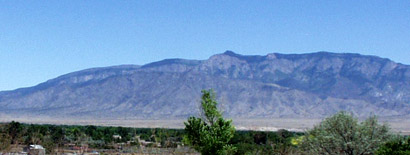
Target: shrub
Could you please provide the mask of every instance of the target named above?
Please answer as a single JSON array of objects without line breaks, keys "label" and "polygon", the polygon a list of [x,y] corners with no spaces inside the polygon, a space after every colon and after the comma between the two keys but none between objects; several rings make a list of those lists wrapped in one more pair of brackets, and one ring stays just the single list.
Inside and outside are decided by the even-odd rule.
[{"label": "shrub", "polygon": [[375,116],[370,117],[363,122],[359,123],[358,119],[349,114],[345,112],[339,112],[331,117],[327,118],[318,125],[313,128],[312,130],[308,131],[303,141],[301,146],[304,151],[309,154],[346,154],[350,155],[367,154],[373,154],[375,150],[387,140],[392,136],[389,133],[389,128],[385,125],[379,125]]},{"label": "shrub", "polygon": [[376,152],[376,154],[381,155],[410,155],[410,137],[407,137],[407,138],[399,136],[386,143],[379,148]]}]

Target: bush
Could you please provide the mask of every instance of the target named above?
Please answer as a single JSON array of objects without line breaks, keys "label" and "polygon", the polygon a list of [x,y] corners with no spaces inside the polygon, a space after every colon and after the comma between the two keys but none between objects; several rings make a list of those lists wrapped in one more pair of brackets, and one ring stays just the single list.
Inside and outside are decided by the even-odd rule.
[{"label": "bush", "polygon": [[387,140],[389,140],[391,136],[389,133],[389,128],[385,125],[379,125],[375,116],[370,117],[363,122],[359,123],[357,118],[355,118],[351,115],[344,112],[339,112],[331,117],[327,118],[323,121],[317,126],[315,126],[312,130],[308,131],[303,141],[301,146],[303,150],[310,154],[346,154],[350,155],[363,154],[373,154],[375,150]]},{"label": "bush", "polygon": [[399,136],[381,146],[376,152],[376,154],[381,155],[410,155],[410,137],[407,137],[407,138]]}]

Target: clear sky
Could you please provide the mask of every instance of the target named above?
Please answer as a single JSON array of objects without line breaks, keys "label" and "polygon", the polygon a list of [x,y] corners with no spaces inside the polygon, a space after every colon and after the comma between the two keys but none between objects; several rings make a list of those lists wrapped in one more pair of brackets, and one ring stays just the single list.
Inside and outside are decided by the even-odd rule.
[{"label": "clear sky", "polygon": [[263,55],[274,52],[283,53],[303,53],[321,51],[358,53],[383,57],[405,64],[410,64],[410,1],[387,0],[383,1],[371,0],[334,1],[280,0],[257,1],[253,0],[211,1],[188,0],[184,1],[164,0],[135,1],[73,0],[44,1],[0,0],[0,90],[8,90],[24,87],[32,86],[63,74],[87,68],[126,64],[143,64],[168,58],[205,59],[212,55],[229,50],[242,54]]}]

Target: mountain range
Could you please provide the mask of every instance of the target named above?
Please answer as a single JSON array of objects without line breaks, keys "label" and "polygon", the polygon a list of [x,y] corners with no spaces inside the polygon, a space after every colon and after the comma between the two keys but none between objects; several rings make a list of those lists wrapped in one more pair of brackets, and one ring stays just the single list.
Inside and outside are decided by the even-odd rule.
[{"label": "mountain range", "polygon": [[217,99],[220,104],[225,116],[233,118],[323,118],[341,110],[348,111],[360,117],[366,117],[374,114],[380,117],[391,117],[410,118],[410,66],[394,62],[385,58],[348,53],[339,53],[321,52],[302,54],[285,54],[273,53],[262,56],[256,55],[241,55],[227,50],[225,53],[213,55],[207,60],[168,59],[143,65],[125,65],[88,69],[63,75],[32,87],[0,92],[0,115],[6,115],[12,117],[20,116],[83,119],[173,119],[186,118],[193,115],[198,115],[200,99],[202,89],[213,89],[216,93]]}]

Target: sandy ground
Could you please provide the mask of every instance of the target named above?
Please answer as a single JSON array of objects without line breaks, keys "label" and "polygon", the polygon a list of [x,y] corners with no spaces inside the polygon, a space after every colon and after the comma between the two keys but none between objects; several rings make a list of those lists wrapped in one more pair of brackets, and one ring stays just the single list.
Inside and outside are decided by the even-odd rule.
[{"label": "sandy ground", "polygon": [[[140,120],[135,119],[107,120],[91,120],[69,119],[41,118],[20,118],[0,117],[0,122],[5,122],[16,121],[25,123],[42,124],[74,125],[89,125],[112,126],[134,127],[141,128],[175,128],[179,129],[184,128],[183,122],[187,120]],[[321,121],[321,119],[304,119],[282,118],[260,119],[235,119],[234,117],[233,121],[235,125],[238,130],[248,130],[271,131],[276,131],[280,129],[286,129],[292,131],[305,131]],[[379,119],[380,122],[388,124],[394,132],[406,135],[410,135],[410,120],[404,119]]]}]

